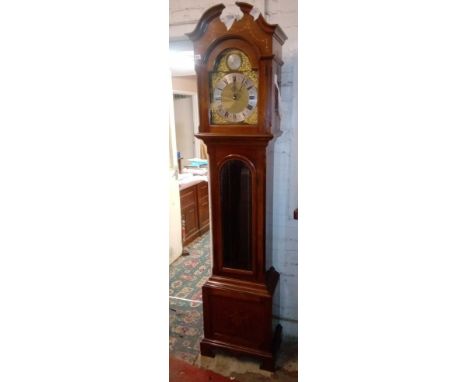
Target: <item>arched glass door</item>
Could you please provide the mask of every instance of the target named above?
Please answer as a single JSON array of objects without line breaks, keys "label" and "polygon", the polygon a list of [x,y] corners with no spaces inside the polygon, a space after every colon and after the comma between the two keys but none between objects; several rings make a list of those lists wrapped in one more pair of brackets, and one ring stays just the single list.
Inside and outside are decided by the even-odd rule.
[{"label": "arched glass door", "polygon": [[252,270],[251,236],[252,216],[252,175],[248,166],[242,160],[230,160],[225,162],[220,171],[220,185],[222,224],[223,267],[246,270]]}]

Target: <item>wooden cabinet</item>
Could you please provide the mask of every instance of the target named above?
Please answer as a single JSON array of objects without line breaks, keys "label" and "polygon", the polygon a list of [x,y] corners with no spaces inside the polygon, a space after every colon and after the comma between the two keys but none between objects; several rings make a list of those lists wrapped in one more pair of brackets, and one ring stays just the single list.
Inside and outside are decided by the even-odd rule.
[{"label": "wooden cabinet", "polygon": [[180,187],[181,212],[182,218],[182,229],[183,245],[186,245],[204,233],[209,230],[209,210],[208,183],[205,181],[195,181]]},{"label": "wooden cabinet", "polygon": [[209,228],[209,207],[208,186],[208,182],[200,182],[197,186],[197,192],[198,210],[199,228],[200,234],[206,232]]}]

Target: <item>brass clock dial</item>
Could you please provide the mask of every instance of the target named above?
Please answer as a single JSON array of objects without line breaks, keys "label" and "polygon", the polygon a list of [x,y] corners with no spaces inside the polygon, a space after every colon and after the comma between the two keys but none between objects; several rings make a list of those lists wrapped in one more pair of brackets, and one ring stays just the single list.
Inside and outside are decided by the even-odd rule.
[{"label": "brass clock dial", "polygon": [[258,85],[259,83],[257,70],[253,69],[247,54],[239,49],[229,49],[221,53],[217,59],[214,69],[210,74],[210,123],[214,125],[233,124],[250,125],[254,125],[258,123]]},{"label": "brass clock dial", "polygon": [[219,79],[214,86],[212,97],[212,109],[222,118],[230,122],[237,123],[242,122],[252,114],[257,104],[257,90],[253,81],[241,73],[229,73]]}]

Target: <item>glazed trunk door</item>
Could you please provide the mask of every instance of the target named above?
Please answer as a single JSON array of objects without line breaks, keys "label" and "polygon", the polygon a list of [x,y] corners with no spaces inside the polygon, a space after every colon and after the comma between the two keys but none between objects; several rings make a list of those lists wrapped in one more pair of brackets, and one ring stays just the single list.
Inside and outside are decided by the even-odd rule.
[{"label": "glazed trunk door", "polygon": [[252,240],[251,236],[252,228],[252,186],[251,173],[248,167],[240,160],[229,160],[223,166],[220,172],[221,221],[222,239],[223,267],[245,270],[252,270]]}]

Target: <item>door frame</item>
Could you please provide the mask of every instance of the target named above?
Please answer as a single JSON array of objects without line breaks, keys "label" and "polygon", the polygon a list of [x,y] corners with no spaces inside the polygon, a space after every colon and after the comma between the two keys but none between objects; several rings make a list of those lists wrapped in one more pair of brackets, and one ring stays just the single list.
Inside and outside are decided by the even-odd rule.
[{"label": "door frame", "polygon": [[198,132],[199,128],[199,124],[198,101],[198,96],[197,92],[185,91],[173,89],[173,95],[184,95],[192,97],[192,111],[193,123],[194,145],[194,153],[195,157],[200,158],[200,142],[195,136]]}]

